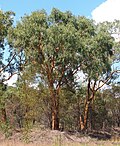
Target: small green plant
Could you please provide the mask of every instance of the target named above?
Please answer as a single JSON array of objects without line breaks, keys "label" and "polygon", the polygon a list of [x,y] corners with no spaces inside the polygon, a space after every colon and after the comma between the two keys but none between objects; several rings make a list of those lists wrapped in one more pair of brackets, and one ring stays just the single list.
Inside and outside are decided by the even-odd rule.
[{"label": "small green plant", "polygon": [[28,121],[28,120],[24,122],[23,132],[22,135],[22,139],[25,143],[29,143],[30,139],[29,134],[32,127],[33,126],[30,121]]},{"label": "small green plant", "polygon": [[0,122],[0,130],[5,134],[5,138],[7,138],[11,136],[12,134],[12,129],[9,124],[9,122],[4,122],[6,123]]},{"label": "small green plant", "polygon": [[28,143],[29,143],[29,138],[28,131],[23,131],[22,138],[23,142]]},{"label": "small green plant", "polygon": [[60,135],[56,137],[54,144],[54,146],[62,146],[62,139],[61,135]]}]

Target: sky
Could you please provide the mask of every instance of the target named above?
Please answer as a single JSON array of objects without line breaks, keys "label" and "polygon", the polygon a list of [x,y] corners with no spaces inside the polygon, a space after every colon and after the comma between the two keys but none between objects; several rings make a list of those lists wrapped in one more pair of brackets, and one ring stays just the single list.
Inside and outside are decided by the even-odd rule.
[{"label": "sky", "polygon": [[[78,15],[86,16],[87,18],[94,19],[97,23],[99,22],[108,21],[112,21],[115,19],[119,19],[120,21],[120,0],[20,0],[0,0],[0,9],[4,11],[6,11],[10,10],[16,13],[15,20],[15,22],[20,20],[21,17],[25,15],[23,14],[29,14],[33,11],[38,10],[45,9],[48,15],[53,7],[56,8],[60,9],[61,11],[65,11],[69,10],[70,11],[75,15],[77,16]],[[16,76],[15,76],[9,81],[9,85],[10,85],[16,80]]]},{"label": "sky", "polygon": [[11,10],[15,12],[16,14],[16,20],[17,20],[26,13],[27,14],[32,13],[30,12],[37,10],[44,9],[48,12],[46,13],[50,13],[50,12],[53,7],[60,9],[62,11],[70,10],[74,15],[83,15],[87,17],[91,17],[91,12],[102,3],[106,0],[0,0],[0,8],[5,11],[7,10]]}]

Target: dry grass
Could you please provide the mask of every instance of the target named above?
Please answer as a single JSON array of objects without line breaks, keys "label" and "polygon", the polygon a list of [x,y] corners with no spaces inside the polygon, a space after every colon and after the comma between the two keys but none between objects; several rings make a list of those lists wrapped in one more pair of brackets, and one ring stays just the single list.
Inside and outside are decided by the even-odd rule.
[{"label": "dry grass", "polygon": [[69,143],[58,143],[60,142],[56,143],[52,144],[53,145],[49,144],[51,145],[47,144],[48,145],[44,144],[32,144],[34,143],[27,144],[19,142],[11,141],[4,141],[0,143],[0,146],[120,146],[120,142],[105,141],[96,141],[88,143],[74,143],[76,142],[72,143],[67,144]]},{"label": "dry grass", "polygon": [[[46,130],[35,129],[28,134],[28,135],[26,134],[22,135],[21,133],[17,133],[12,136],[8,139],[5,139],[1,134],[0,141],[0,146],[120,146],[120,137],[114,137],[110,139],[105,141],[103,140],[98,140],[94,138],[88,137],[90,136],[83,136],[78,134],[80,133],[72,134],[65,132],[56,131]],[[29,142],[28,144],[24,142]]]}]

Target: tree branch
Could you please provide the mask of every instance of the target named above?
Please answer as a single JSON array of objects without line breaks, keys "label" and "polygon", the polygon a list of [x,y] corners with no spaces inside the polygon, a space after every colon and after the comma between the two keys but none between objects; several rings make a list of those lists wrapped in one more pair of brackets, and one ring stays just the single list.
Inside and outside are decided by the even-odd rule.
[{"label": "tree branch", "polygon": [[107,83],[111,78],[114,73],[120,73],[120,70],[117,70],[113,71],[110,75],[107,80],[104,81],[102,85],[98,87],[95,91],[97,91]]},{"label": "tree branch", "polygon": [[8,63],[8,64],[3,67],[0,71],[0,73],[6,69],[10,64],[16,55],[16,52],[15,52],[11,59]]}]

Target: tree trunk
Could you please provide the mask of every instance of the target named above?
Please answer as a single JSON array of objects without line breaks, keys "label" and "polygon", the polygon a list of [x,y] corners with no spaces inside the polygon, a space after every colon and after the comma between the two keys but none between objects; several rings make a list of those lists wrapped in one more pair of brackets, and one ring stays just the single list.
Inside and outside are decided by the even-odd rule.
[{"label": "tree trunk", "polygon": [[1,115],[2,113],[1,118],[1,122],[5,123],[7,120],[6,112],[5,108],[2,108],[1,111]]},{"label": "tree trunk", "polygon": [[89,110],[89,106],[90,102],[88,100],[85,105],[83,119],[81,115],[80,117],[80,125],[81,131],[85,131],[87,127],[88,114]]},{"label": "tree trunk", "polygon": [[53,57],[53,62],[52,66],[50,66],[47,64],[46,63],[47,75],[49,88],[51,97],[51,129],[54,130],[59,130],[59,97],[60,83],[56,86],[56,89],[54,86],[53,72],[54,64],[54,59]]},{"label": "tree trunk", "polygon": [[80,130],[83,131],[84,127],[83,118],[81,114],[80,119]]},{"label": "tree trunk", "polygon": [[52,92],[52,109],[51,107],[52,111],[52,130],[59,130],[59,93],[56,89],[56,92],[55,90],[53,94]]},{"label": "tree trunk", "polygon": [[54,107],[52,111],[52,130],[59,130],[59,111],[57,107]]},{"label": "tree trunk", "polygon": [[93,109],[92,104],[90,104],[89,109],[89,131],[92,131],[94,125],[93,118]]},{"label": "tree trunk", "polygon": [[87,91],[86,101],[85,102],[84,112],[83,119],[81,115],[80,120],[80,125],[81,131],[85,131],[87,128],[87,124],[88,118],[89,108],[90,104],[94,98],[95,94],[95,90],[94,90],[96,82],[95,81],[94,86],[91,94],[90,91],[91,90],[90,87],[90,79],[89,79]]}]

